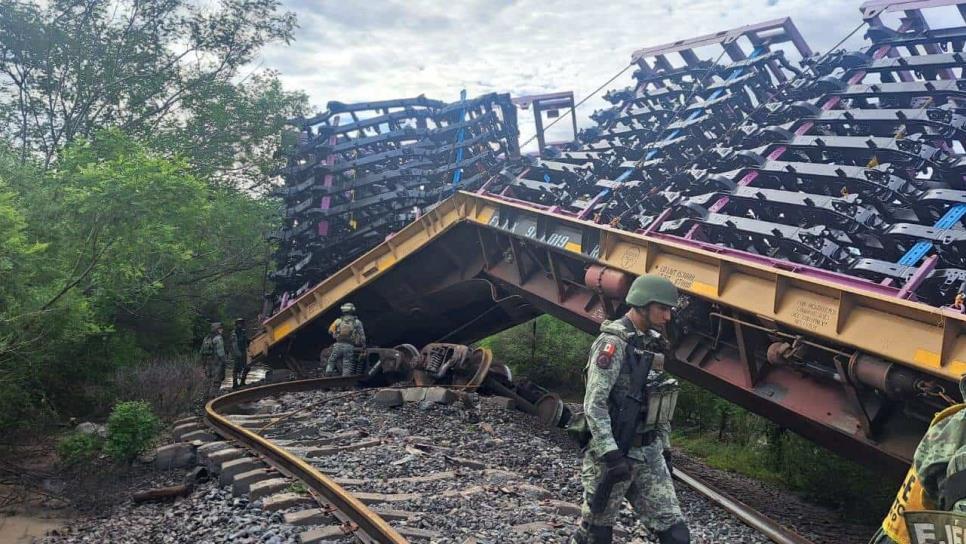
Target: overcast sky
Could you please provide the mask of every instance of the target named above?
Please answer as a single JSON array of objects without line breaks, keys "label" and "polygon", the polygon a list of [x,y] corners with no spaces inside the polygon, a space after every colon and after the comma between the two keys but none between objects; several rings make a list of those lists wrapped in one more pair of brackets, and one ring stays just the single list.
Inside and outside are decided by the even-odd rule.
[{"label": "overcast sky", "polygon": [[[656,1],[498,0],[366,0],[360,3],[341,0],[282,0],[285,7],[297,14],[300,26],[293,45],[267,48],[259,61],[262,67],[278,69],[287,88],[303,89],[321,111],[329,99],[350,102],[418,95],[454,102],[465,87],[471,96],[492,91],[509,92],[514,95],[572,90],[580,100],[628,64],[633,50],[789,15],[814,50],[824,52],[848,34],[860,22],[859,1],[813,0],[660,0]],[[579,124],[588,126],[587,115],[604,104],[598,97],[577,112]],[[631,70],[607,88],[621,88],[631,83]],[[522,137],[532,135],[532,121],[520,119]],[[848,43],[855,47],[861,45],[862,30]]]}]

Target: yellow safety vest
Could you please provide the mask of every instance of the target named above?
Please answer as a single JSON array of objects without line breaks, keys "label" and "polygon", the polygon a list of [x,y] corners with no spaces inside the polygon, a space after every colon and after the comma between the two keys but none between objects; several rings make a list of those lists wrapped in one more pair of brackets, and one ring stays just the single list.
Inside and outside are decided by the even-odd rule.
[{"label": "yellow safety vest", "polygon": [[[926,495],[916,471],[915,463],[910,468],[897,494],[896,499],[882,523],[882,528],[885,534],[899,544],[911,544],[904,514],[908,511],[938,510],[938,505]],[[948,407],[936,414],[931,422],[930,427],[966,408],[966,404],[959,404]]]}]

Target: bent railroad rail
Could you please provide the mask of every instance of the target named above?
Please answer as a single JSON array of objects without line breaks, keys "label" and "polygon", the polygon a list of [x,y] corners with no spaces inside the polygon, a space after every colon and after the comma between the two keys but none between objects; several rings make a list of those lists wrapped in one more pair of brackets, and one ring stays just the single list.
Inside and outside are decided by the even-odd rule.
[{"label": "bent railroad rail", "polygon": [[254,387],[227,394],[209,401],[205,407],[205,421],[220,434],[257,453],[283,474],[296,478],[305,483],[317,500],[333,507],[331,514],[353,529],[352,533],[362,542],[377,544],[404,544],[408,541],[379,516],[327,476],[300,457],[275,444],[270,440],[233,422],[221,413],[225,409],[241,403],[254,401],[279,394],[356,385],[359,377],[343,378],[322,378],[302,380]]},{"label": "bent railroad rail", "polygon": [[[359,386],[363,376],[305,379],[252,387],[224,395],[209,401],[205,407],[205,421],[220,435],[255,453],[282,474],[299,480],[304,483],[326,513],[335,517],[341,522],[346,535],[353,537],[364,543],[381,544],[404,544],[410,542],[380,516],[306,460],[258,433],[248,429],[228,418],[225,411],[242,403],[248,403],[283,394]],[[722,507],[744,523],[779,544],[812,544],[806,538],[740,501],[716,489],[696,476],[676,468],[673,475],[676,479]]]}]

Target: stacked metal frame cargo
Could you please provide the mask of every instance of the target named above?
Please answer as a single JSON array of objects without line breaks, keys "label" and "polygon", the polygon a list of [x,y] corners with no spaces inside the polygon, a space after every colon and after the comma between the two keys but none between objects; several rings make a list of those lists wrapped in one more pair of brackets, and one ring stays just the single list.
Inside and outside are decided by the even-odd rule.
[{"label": "stacked metal frame cargo", "polygon": [[[771,48],[789,41],[800,56],[810,56],[811,52],[789,18],[784,18],[634,52],[633,61],[639,68],[634,75],[636,82],[632,87],[609,92],[603,97],[614,106],[591,115],[599,126],[581,133],[583,145],[578,151],[564,152],[552,160],[542,160],[512,182],[493,187],[499,195],[551,206],[558,212],[633,229],[645,227],[667,202],[650,197],[665,188],[669,174],[681,168],[691,157],[712,146],[723,133],[762,101],[766,100],[797,71],[785,58],[784,51]],[[699,58],[698,47],[705,51],[714,49],[714,60]],[[676,53],[682,62],[676,67],[671,59]],[[727,55],[732,62],[724,65],[717,62]]]},{"label": "stacked metal frame cargo", "polygon": [[486,174],[500,167],[503,160],[518,156],[516,114],[508,95],[493,93],[451,104],[421,97],[350,104],[330,101],[325,112],[299,123],[300,141],[284,172],[285,184],[276,193],[284,199],[284,225],[278,234],[279,246],[275,256],[277,270],[272,276],[277,288],[272,303],[276,309],[407,224],[455,190],[477,186]]},{"label": "stacked metal frame cargo", "polygon": [[[959,222],[966,210],[963,177],[966,172],[962,154],[966,120],[959,107],[966,95],[961,77],[966,61],[961,52],[964,27],[932,33],[918,7],[933,7],[943,2],[912,2],[894,3],[876,2],[862,7],[873,45],[856,52],[837,51],[818,60],[804,77],[742,124],[726,142],[696,162],[686,174],[687,185],[673,187],[683,193],[671,215],[675,218],[660,225],[659,231],[862,278],[897,288],[896,295],[917,298],[937,306],[954,303],[966,280],[966,231]],[[905,16],[899,29],[889,29],[880,17],[883,10],[903,8]],[[936,254],[923,260],[937,242]]]}]

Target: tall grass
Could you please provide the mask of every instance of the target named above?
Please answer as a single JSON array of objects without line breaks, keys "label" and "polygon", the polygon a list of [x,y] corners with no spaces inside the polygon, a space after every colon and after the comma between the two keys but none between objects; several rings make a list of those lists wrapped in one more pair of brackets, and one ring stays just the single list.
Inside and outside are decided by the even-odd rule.
[{"label": "tall grass", "polygon": [[191,410],[194,404],[203,398],[205,391],[205,377],[201,363],[196,356],[182,355],[165,358],[152,358],[135,365],[118,369],[115,373],[114,381],[117,401],[131,401],[142,400],[150,404],[155,414],[163,418],[171,418]]}]

